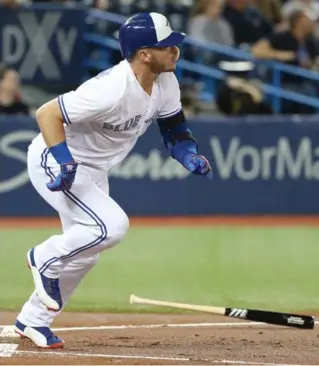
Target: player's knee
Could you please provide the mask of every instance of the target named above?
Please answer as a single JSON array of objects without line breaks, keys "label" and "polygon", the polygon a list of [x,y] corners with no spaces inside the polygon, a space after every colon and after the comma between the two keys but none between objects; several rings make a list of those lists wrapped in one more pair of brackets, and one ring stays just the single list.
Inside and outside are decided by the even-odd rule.
[{"label": "player's knee", "polygon": [[87,227],[94,235],[99,242],[99,245],[104,248],[101,250],[112,247],[123,240],[126,234],[129,227],[129,220],[126,214],[123,210],[118,210],[113,216],[109,216],[102,219],[99,225],[94,225]]},{"label": "player's knee", "polygon": [[118,216],[116,221],[112,224],[108,233],[107,238],[111,238],[114,243],[113,245],[117,244],[123,240],[128,230],[129,226],[129,220],[127,215],[123,212],[122,213],[122,214]]},{"label": "player's knee", "polygon": [[104,248],[109,248],[114,246],[123,240],[126,234],[129,227],[129,220],[127,216],[124,211],[122,211],[116,215],[110,220],[106,219],[103,226],[106,228],[106,234],[102,243],[101,244],[106,247]]}]

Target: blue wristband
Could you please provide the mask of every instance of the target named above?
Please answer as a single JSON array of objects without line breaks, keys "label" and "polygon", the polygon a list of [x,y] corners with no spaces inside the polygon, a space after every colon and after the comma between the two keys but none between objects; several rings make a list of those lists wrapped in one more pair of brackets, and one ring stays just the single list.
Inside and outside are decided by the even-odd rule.
[{"label": "blue wristband", "polygon": [[70,151],[67,145],[66,141],[64,141],[60,143],[49,148],[50,153],[51,153],[57,162],[61,165],[69,163],[74,161],[74,160]]},{"label": "blue wristband", "polygon": [[198,154],[198,146],[196,142],[192,140],[182,140],[184,141],[179,141],[177,144],[170,148],[171,156],[182,164],[183,164],[183,159],[186,153]]}]

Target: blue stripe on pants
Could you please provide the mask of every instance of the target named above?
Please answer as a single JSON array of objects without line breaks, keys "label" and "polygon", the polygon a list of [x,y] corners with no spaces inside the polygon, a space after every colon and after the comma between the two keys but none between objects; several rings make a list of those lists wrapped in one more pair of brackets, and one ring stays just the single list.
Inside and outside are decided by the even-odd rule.
[{"label": "blue stripe on pants", "polygon": [[[86,245],[76,249],[72,251],[68,254],[60,257],[54,257],[45,262],[39,270],[40,273],[43,273],[50,265],[59,260],[63,260],[68,259],[84,251],[100,244],[104,240],[106,239],[107,235],[107,231],[106,227],[104,223],[98,216],[95,212],[91,210],[88,206],[72,193],[69,191],[62,191],[68,198],[78,206],[94,220],[101,230],[101,234],[98,238]],[[45,149],[41,156],[41,165],[50,179],[55,179],[55,177],[51,170],[47,165],[47,158],[49,153],[49,149]]]}]

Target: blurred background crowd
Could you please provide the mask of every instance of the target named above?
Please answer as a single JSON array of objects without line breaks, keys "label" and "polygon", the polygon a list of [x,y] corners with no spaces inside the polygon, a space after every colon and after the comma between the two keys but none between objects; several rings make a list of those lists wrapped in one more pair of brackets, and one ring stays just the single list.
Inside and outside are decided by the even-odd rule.
[{"label": "blurred background crowd", "polygon": [[[238,49],[248,52],[257,59],[271,60],[317,72],[319,63],[319,1],[315,0],[53,0],[49,3],[67,7],[95,8],[127,16],[142,11],[156,11],[164,14],[169,18],[172,27],[187,34],[197,40]],[[205,113],[242,114],[274,114],[271,104],[265,100],[259,84],[270,80],[272,76],[260,69],[252,81],[245,78],[254,66],[250,63],[232,59],[209,52],[200,51],[200,56],[195,45],[184,49],[183,58],[228,72],[229,77],[218,85],[214,104],[197,97],[202,84],[191,73],[181,81],[183,102],[186,110],[190,115]],[[0,113],[14,113],[30,114],[37,103],[29,99],[30,88],[25,89],[20,85],[18,72],[3,62],[0,67]],[[318,83],[297,75],[283,73],[281,81],[283,88],[308,96],[318,97]],[[281,113],[300,114],[315,113],[314,108],[286,100]],[[43,3],[42,0],[0,0],[1,6],[12,10],[38,3]],[[95,31],[102,35],[116,35],[116,28],[110,28],[105,22],[95,21],[93,25]],[[42,102],[47,96],[39,92],[38,103]],[[120,60],[119,54],[113,59],[114,63]],[[97,57],[104,57],[100,53]]]}]

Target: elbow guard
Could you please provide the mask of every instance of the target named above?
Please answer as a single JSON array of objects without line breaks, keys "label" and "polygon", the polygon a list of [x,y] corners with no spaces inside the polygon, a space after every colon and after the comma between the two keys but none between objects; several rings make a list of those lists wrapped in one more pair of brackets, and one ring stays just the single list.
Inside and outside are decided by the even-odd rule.
[{"label": "elbow guard", "polygon": [[196,140],[193,136],[188,126],[184,115],[183,110],[174,115],[169,117],[157,119],[158,124],[160,131],[162,135],[164,144],[169,151],[173,147],[180,142],[187,140],[191,141],[198,149],[198,145]]},{"label": "elbow guard", "polygon": [[163,141],[166,147],[170,152],[171,156],[182,164],[184,156],[188,153],[197,154],[198,152],[198,145],[196,140],[193,136],[187,124],[183,111],[182,110],[175,115],[167,118],[158,119],[159,128],[163,138]]}]

